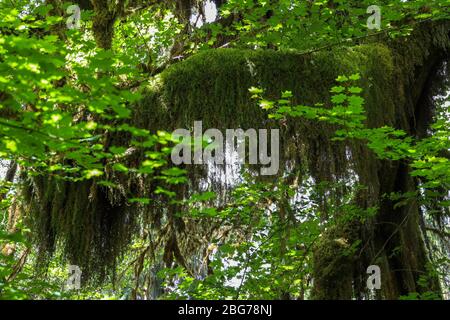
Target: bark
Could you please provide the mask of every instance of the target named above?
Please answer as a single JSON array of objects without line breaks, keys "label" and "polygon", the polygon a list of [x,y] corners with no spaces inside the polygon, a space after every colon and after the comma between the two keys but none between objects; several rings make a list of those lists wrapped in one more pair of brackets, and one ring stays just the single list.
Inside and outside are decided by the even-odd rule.
[{"label": "bark", "polygon": [[[381,269],[382,289],[374,294],[379,298],[394,299],[410,293],[441,292],[438,279],[434,276],[430,276],[427,268],[430,262],[421,229],[421,211],[416,200],[412,199],[402,206],[397,206],[395,202],[388,199],[384,196],[393,193],[401,193],[414,192],[418,190],[417,180],[411,177],[408,163],[376,160],[376,172],[364,184],[372,188],[371,197],[377,197],[380,205],[379,211],[374,220],[359,226],[339,226],[340,229],[325,233],[321,245],[315,252],[315,274],[313,296],[318,299],[346,299],[371,297],[366,287],[367,274],[366,270],[369,265],[378,265]],[[435,76],[442,61],[448,59],[448,53],[441,47],[435,46],[429,34],[425,33],[429,38],[417,41],[416,46],[429,45],[425,53],[426,58],[420,63],[414,64],[413,77],[407,81],[398,79],[399,92],[405,95],[401,113],[391,120],[396,128],[403,129],[411,135],[421,138],[425,137],[430,124],[433,106],[430,102],[430,90]],[[362,240],[362,249],[356,257],[332,258],[341,254],[341,249],[332,240],[339,237],[346,237],[352,242],[358,240]],[[402,64],[406,60],[396,59],[395,69],[400,70],[407,67]],[[420,276],[428,276],[428,283],[419,285]],[[412,54],[403,48],[399,52],[401,57],[403,49],[405,56]],[[363,200],[362,207],[370,207]],[[415,49],[412,44],[407,50]],[[418,57],[410,56],[411,60]],[[327,266],[333,264],[333,269]],[[370,167],[369,160],[366,165]],[[418,56],[422,51],[418,50]],[[402,99],[400,93],[398,99]],[[403,82],[405,87],[401,88]]]},{"label": "bark", "polygon": [[[428,273],[427,265],[430,261],[427,255],[425,244],[420,227],[421,213],[418,203],[414,200],[407,202],[404,206],[396,207],[392,201],[384,199],[377,217],[373,235],[373,247],[376,253],[370,260],[375,264],[380,260],[383,277],[382,296],[389,299],[394,299],[412,292],[422,293],[427,291],[440,292],[438,279],[434,278],[430,279],[427,286],[418,286],[419,276],[424,276]],[[416,70],[416,79],[410,90],[414,107],[414,114],[409,123],[409,133],[418,137],[424,137],[431,121],[432,106],[425,102],[429,99],[431,84],[443,59],[447,58],[438,51],[434,51],[429,57],[422,67]],[[380,195],[396,192],[404,193],[417,191],[417,181],[411,177],[409,167],[404,163],[392,163],[383,161],[377,174],[380,181]]]},{"label": "bark", "polygon": [[18,168],[18,165],[16,161],[11,161],[10,163],[4,179],[5,182],[13,182]]},{"label": "bark", "polygon": [[123,0],[118,1],[117,4],[111,4],[111,2],[107,0],[91,0],[94,12],[93,23],[92,27],[97,46],[100,48],[108,50],[112,48],[112,42],[114,35],[114,25],[116,21],[121,15],[124,11],[124,7],[125,1]]}]

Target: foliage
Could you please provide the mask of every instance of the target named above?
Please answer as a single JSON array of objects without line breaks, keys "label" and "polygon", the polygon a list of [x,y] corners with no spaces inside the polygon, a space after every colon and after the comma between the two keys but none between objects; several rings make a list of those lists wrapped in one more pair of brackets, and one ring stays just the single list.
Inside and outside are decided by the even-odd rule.
[{"label": "foliage", "polygon": [[[416,79],[429,78],[449,47],[448,28],[449,0],[377,1],[382,10],[381,29],[367,30],[369,1],[333,1],[241,0],[213,1],[220,6],[217,18],[207,24],[202,1],[74,1],[82,7],[81,29],[66,28],[68,2],[19,0],[0,3],[0,158],[20,170],[0,184],[0,299],[263,299],[374,298],[362,284],[361,271],[374,262],[387,268],[402,262],[421,270],[408,270],[412,283],[401,283],[412,291],[401,295],[386,279],[384,291],[375,298],[441,299],[448,289],[448,218],[450,178],[448,95],[428,104],[422,100],[431,86]],[[207,127],[280,128],[283,148],[280,173],[269,179],[255,175],[257,166],[241,166],[238,181],[226,184],[227,168],[173,166],[168,159],[175,141],[167,131],[190,125],[201,118]],[[83,270],[82,289],[69,292],[65,286],[67,264],[78,264]],[[430,113],[432,124],[415,123],[420,107]],[[437,84],[448,90],[448,80]],[[254,107],[251,98],[257,99],[260,109]]]}]

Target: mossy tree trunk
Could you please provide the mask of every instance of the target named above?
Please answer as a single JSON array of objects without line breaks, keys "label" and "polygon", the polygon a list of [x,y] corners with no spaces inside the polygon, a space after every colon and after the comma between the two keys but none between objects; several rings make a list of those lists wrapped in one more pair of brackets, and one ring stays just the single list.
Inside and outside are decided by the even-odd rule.
[{"label": "mossy tree trunk", "polygon": [[[369,275],[365,273],[368,266],[377,264],[381,269],[382,288],[376,292],[377,298],[395,299],[410,293],[441,292],[439,282],[435,275],[429,275],[429,256],[426,250],[423,231],[421,227],[421,209],[416,199],[412,198],[400,206],[395,201],[389,200],[386,196],[394,193],[401,194],[417,192],[419,187],[419,181],[410,175],[410,169],[405,162],[398,161],[376,160],[375,176],[366,184],[377,190],[371,196],[378,195],[379,211],[375,218],[364,225],[338,226],[336,230],[326,232],[315,252],[315,284],[312,296],[317,299],[338,299],[371,298],[365,283]],[[429,38],[416,40],[416,45],[430,44],[425,55],[426,59],[419,63],[408,66],[400,64],[394,66],[398,70],[412,68],[412,77],[407,81],[403,80],[398,82],[399,100],[402,102],[405,116],[398,119],[392,119],[394,126],[404,130],[410,134],[419,138],[425,137],[430,124],[433,105],[426,104],[430,97],[432,83],[443,61],[448,61],[449,57],[447,51],[433,45],[432,35],[425,33]],[[362,240],[362,250],[353,257],[345,256],[344,251],[334,240],[340,237],[345,237],[351,241]],[[404,60],[399,59],[395,61],[404,61],[415,58],[410,56]],[[418,281],[421,276],[425,276],[426,281]],[[406,52],[405,47],[398,52]],[[405,46],[411,51],[411,46]]]}]

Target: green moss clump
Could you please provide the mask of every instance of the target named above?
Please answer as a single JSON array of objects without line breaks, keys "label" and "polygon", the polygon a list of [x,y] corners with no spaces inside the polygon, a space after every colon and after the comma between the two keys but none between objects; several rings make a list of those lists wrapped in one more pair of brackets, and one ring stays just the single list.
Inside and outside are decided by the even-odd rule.
[{"label": "green moss clump", "polygon": [[[135,106],[133,124],[146,129],[170,131],[177,128],[191,128],[195,120],[203,120],[203,128],[281,128],[281,175],[286,161],[308,172],[317,182],[338,180],[348,174],[348,169],[353,169],[369,191],[364,202],[368,206],[375,205],[381,195],[378,171],[386,164],[381,163],[362,144],[331,141],[335,130],[333,126],[297,118],[283,125],[267,119],[267,114],[252,102],[248,89],[253,86],[265,89],[267,98],[278,99],[282,91],[291,90],[294,95],[294,103],[309,105],[328,102],[330,97],[329,89],[334,85],[337,76],[359,72],[362,77],[360,85],[364,90],[368,122],[371,127],[387,125],[411,132],[417,99],[416,92],[420,94],[423,83],[416,82],[418,70],[425,74],[428,59],[444,47],[448,48],[448,26],[420,29],[410,38],[394,40],[384,39],[380,42],[349,47],[336,47],[329,50],[308,54],[262,50],[219,49],[204,51],[170,67],[149,82],[144,99]],[[132,235],[146,227],[159,229],[162,221],[174,221],[174,229],[182,229],[184,224],[174,218],[174,207],[141,210],[128,206],[125,195],[116,192],[112,197],[109,191],[91,181],[78,184],[57,181],[49,178],[37,177],[25,186],[26,202],[31,205],[25,211],[35,224],[42,252],[53,252],[58,241],[62,241],[65,254],[73,261],[93,270],[100,269],[105,272],[105,266],[112,265],[130,241]],[[205,174],[198,174],[198,168],[190,166],[190,190],[181,190],[179,194],[186,195],[198,188],[198,182]],[[323,261],[327,262],[338,248],[332,239],[324,242],[320,251],[324,253]],[[142,182],[134,188],[152,189],[147,187],[152,182]],[[152,219],[139,219],[141,211],[151,215]],[[351,159],[346,155],[351,149]],[[324,278],[330,276],[325,270]],[[130,180],[124,188],[131,186]]]}]

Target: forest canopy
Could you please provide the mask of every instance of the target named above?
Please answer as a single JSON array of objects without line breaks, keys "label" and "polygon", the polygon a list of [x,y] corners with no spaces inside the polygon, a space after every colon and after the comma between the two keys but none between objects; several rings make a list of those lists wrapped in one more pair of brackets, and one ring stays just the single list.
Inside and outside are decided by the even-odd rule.
[{"label": "forest canopy", "polygon": [[0,0],[0,299],[240,299],[244,300],[379,299],[449,300],[450,296],[450,0],[356,0],[172,0]]}]

